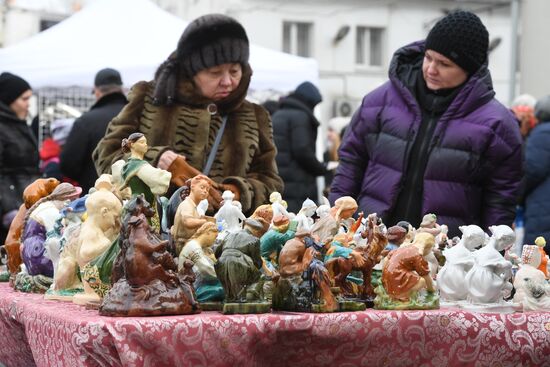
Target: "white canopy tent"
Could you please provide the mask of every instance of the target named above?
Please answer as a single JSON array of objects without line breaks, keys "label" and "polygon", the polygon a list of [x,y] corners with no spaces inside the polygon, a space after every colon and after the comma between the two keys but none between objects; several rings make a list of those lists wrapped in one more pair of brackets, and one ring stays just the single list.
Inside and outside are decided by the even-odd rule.
[{"label": "white canopy tent", "polygon": [[[178,39],[186,26],[186,22],[164,11],[148,0],[97,0],[57,25],[15,45],[0,50],[0,71],[9,71],[25,78],[35,89],[45,87],[92,86],[95,73],[103,67],[113,67],[121,72],[125,86],[129,87],[139,80],[151,80],[156,69],[176,47]],[[287,54],[252,45],[250,63],[254,71],[250,89],[257,91],[271,90],[283,93],[291,91],[300,83],[306,80],[318,85],[318,66],[316,61]]]}]

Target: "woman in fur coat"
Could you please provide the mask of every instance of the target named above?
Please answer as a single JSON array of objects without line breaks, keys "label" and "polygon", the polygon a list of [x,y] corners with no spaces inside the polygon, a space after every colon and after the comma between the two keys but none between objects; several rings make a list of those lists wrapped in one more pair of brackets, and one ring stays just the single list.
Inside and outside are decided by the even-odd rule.
[{"label": "woman in fur coat", "polygon": [[[199,173],[207,174],[213,181],[215,190],[210,191],[209,201],[212,209],[218,210],[221,200],[221,191],[229,189],[235,193],[235,199],[240,201],[244,214],[250,214],[258,206],[266,202],[271,191],[281,191],[283,187],[275,162],[276,149],[273,142],[271,121],[267,112],[260,106],[245,100],[252,73],[249,63],[249,44],[247,35],[242,25],[232,18],[218,14],[209,14],[196,19],[187,26],[178,43],[177,48],[159,68],[153,81],[136,83],[130,92],[128,105],[110,122],[104,137],[92,154],[99,174],[109,172],[112,163],[121,158],[120,145],[123,138],[137,131],[145,135],[150,147],[144,158],[155,166],[170,171],[172,175],[171,183],[180,187],[188,179]],[[215,138],[221,138],[216,149]]]}]

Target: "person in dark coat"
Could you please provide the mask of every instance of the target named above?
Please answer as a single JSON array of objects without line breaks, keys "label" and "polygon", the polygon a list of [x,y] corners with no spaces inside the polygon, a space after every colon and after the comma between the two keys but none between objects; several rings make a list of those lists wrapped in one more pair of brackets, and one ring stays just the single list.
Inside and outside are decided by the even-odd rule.
[{"label": "person in dark coat", "polygon": [[303,201],[309,198],[315,201],[318,196],[317,192],[316,177],[324,175],[327,171],[324,164],[316,158],[316,141],[319,122],[313,114],[314,107],[323,100],[318,88],[309,82],[304,82],[297,87],[295,91],[281,101],[279,110],[274,113],[272,117],[275,144],[278,151],[276,159],[280,175],[284,182],[284,190],[283,197],[287,202],[289,211],[296,213],[301,209]]},{"label": "person in dark coat", "polygon": [[436,23],[425,40],[407,45],[395,53],[389,69],[390,80],[366,96],[348,128],[339,151],[340,162],[331,188],[330,201],[348,195],[357,199],[360,209],[366,213],[376,212],[389,227],[403,219],[418,227],[424,214],[436,213],[439,223],[448,225],[450,237],[458,235],[460,225],[476,224],[487,230],[490,225],[512,225],[517,194],[522,174],[521,139],[518,124],[511,112],[494,98],[491,76],[488,70],[488,31],[476,15],[467,11],[453,11]]},{"label": "person in dark coat", "polygon": [[[528,244],[534,244],[536,237],[543,236],[550,244],[550,143],[550,96],[546,96],[539,100],[535,106],[535,116],[539,123],[532,129],[526,141],[525,158],[525,211],[524,215],[525,235],[523,243]],[[550,245],[545,245],[545,251],[550,254]]]},{"label": "person in dark coat", "polygon": [[108,123],[117,115],[127,103],[127,99],[123,93],[120,73],[113,69],[107,68],[101,70],[96,74],[94,84],[94,94],[96,98],[96,102],[89,111],[85,113],[76,120],[64,145],[60,157],[60,167],[63,174],[79,183],[85,193],[93,186],[98,177],[92,157],[92,152],[105,134]]},{"label": "person in dark coat", "polygon": [[26,121],[28,115],[30,100],[32,93],[29,83],[20,77],[11,73],[5,72],[0,75],[0,220],[0,245],[3,245],[9,227],[22,202],[22,194],[27,185],[39,177],[39,158],[36,138],[32,132]]}]

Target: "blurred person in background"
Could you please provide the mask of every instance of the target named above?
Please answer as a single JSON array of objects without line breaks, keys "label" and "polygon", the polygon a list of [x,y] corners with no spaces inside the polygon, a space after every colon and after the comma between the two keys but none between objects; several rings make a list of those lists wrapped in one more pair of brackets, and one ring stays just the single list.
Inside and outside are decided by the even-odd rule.
[{"label": "blurred person in background", "polygon": [[325,165],[316,158],[316,146],[317,132],[320,124],[313,113],[314,107],[322,101],[322,97],[317,87],[308,81],[299,85],[294,92],[281,100],[279,109],[272,116],[273,124],[274,140],[277,147],[277,163],[281,177],[284,183],[284,190],[283,197],[288,204],[288,210],[295,213],[300,210],[304,201],[308,198],[314,201],[318,200],[316,177],[324,175],[327,171]]},{"label": "blurred person in background", "polygon": [[4,71],[0,76],[0,220],[0,245],[4,243],[5,237],[13,219],[23,201],[22,196],[24,188],[39,177],[39,158],[36,138],[27,123],[32,92],[31,87],[28,82],[16,75]]},{"label": "blurred person in background", "polygon": [[534,111],[535,105],[537,101],[534,97],[528,94],[524,94],[515,98],[511,105],[511,109],[516,117],[519,123],[520,128],[520,132],[523,138],[526,139],[530,132],[535,126],[537,122]]},{"label": "blurred person in background", "polygon": [[326,148],[323,157],[327,170],[325,174],[325,187],[323,191],[323,196],[327,197],[329,196],[330,188],[339,161],[338,154],[338,150],[340,146],[342,138],[345,132],[345,130],[351,119],[351,117],[334,117],[329,120],[326,138]]},{"label": "blurred person in background", "polygon": [[209,14],[200,17],[189,23],[181,36],[176,49],[158,69],[153,81],[136,83],[130,92],[128,105],[110,122],[105,135],[94,152],[94,159],[98,173],[108,173],[116,160],[124,158],[120,148],[122,139],[135,132],[142,132],[145,136],[149,146],[144,158],[154,166],[172,172],[171,186],[182,186],[187,179],[202,173],[212,179],[212,188],[208,198],[211,210],[220,208],[223,190],[231,190],[235,195],[235,200],[241,201],[243,214],[250,215],[256,207],[267,202],[271,191],[282,191],[282,181],[278,175],[275,159],[276,149],[272,140],[272,127],[269,115],[264,108],[245,99],[247,94],[252,72],[249,62],[249,42],[244,27],[233,18],[219,14]]},{"label": "blurred person in background", "polygon": [[496,100],[488,67],[489,33],[478,16],[469,11],[452,11],[437,22],[430,31],[425,41],[415,42],[397,50],[389,67],[389,81],[366,96],[359,110],[348,127],[339,151],[340,162],[333,182],[329,199],[333,202],[339,197],[347,195],[357,198],[360,209],[366,213],[376,212],[389,227],[404,219],[418,228],[425,213],[436,213],[439,223],[448,225],[450,238],[460,234],[458,226],[475,223],[486,230],[491,225],[513,225],[519,183],[522,175],[521,138],[518,125],[510,110]]},{"label": "blurred person in background", "polygon": [[[543,236],[550,244],[550,199],[550,96],[545,96],[538,101],[535,106],[535,116],[539,123],[533,128],[526,141],[525,156],[525,206],[524,217],[525,235],[523,243],[533,245],[537,236]],[[545,250],[548,254],[550,251],[550,246],[546,245]]]},{"label": "blurred person in background", "polygon": [[62,149],[60,157],[60,168],[62,173],[69,178],[76,181],[85,193],[93,186],[98,177],[92,157],[92,153],[104,135],[108,124],[122,109],[128,102],[122,90],[123,81],[119,72],[111,68],[106,68],[97,72],[95,76],[93,92],[97,102],[91,107],[90,111],[86,112],[75,121]]}]

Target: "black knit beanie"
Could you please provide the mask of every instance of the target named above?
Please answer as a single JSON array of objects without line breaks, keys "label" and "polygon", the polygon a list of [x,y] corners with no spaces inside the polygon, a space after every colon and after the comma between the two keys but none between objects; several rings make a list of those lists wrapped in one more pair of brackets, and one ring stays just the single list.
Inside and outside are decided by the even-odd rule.
[{"label": "black knit beanie", "polygon": [[221,14],[209,14],[200,17],[191,22],[184,31],[178,43],[176,52],[158,68],[156,76],[155,102],[161,104],[169,104],[173,102],[178,74],[187,78],[191,78],[201,70],[227,63],[239,63],[243,65],[248,65],[249,55],[249,41],[245,30],[239,22],[232,18]]},{"label": "black knit beanie", "polygon": [[477,71],[486,61],[488,52],[489,36],[487,30],[477,15],[468,11],[458,10],[450,13],[436,23],[429,33],[426,39],[426,50],[433,50],[443,55],[451,60],[471,75]]},{"label": "black knit beanie", "polygon": [[12,74],[8,72],[3,72],[0,76],[0,101],[9,106],[13,102],[26,91],[31,89],[31,87],[27,81],[16,75]]}]

